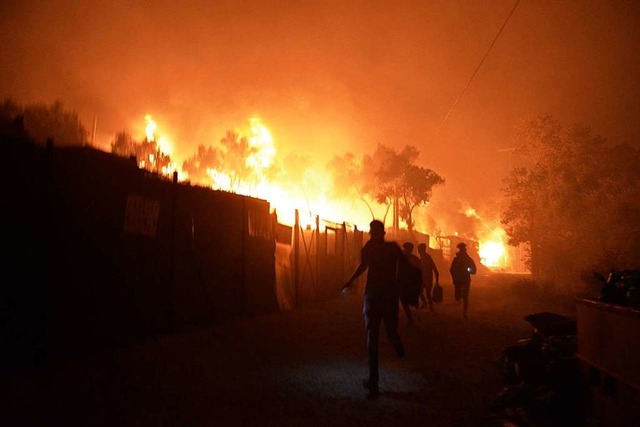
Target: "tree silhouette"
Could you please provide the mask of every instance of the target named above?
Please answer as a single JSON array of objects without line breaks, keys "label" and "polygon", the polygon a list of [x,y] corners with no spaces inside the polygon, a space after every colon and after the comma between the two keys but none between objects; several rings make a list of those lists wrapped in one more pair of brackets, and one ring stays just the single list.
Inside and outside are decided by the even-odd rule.
[{"label": "tree silhouette", "polygon": [[433,189],[435,186],[444,184],[444,179],[432,170],[411,164],[403,170],[397,189],[399,200],[399,213],[401,218],[405,220],[410,231],[414,229],[415,223],[413,217],[413,213],[415,208],[429,201],[432,195]]},{"label": "tree silhouette", "polygon": [[384,221],[390,209],[395,204],[399,218],[406,222],[409,231],[413,231],[415,223],[413,219],[413,212],[416,207],[429,201],[434,187],[445,183],[444,179],[431,169],[418,166],[416,162],[420,154],[416,147],[408,145],[399,151],[380,143],[371,157],[365,156],[363,163],[363,171],[367,184],[364,190],[378,202],[387,206]]},{"label": "tree silhouette", "polygon": [[380,143],[373,154],[363,156],[362,160],[359,165],[351,153],[341,156],[335,156],[328,165],[334,176],[334,180],[342,189],[336,193],[343,197],[352,197],[356,194],[366,203],[373,220],[375,216],[369,200],[374,201],[386,208],[381,221],[385,222],[391,207],[395,204],[399,217],[405,221],[411,232],[415,224],[413,217],[414,209],[430,200],[434,187],[444,184],[444,179],[431,169],[418,166],[416,162],[420,154],[416,147],[408,145],[399,151]]},{"label": "tree silhouette", "polygon": [[230,190],[236,192],[240,183],[249,179],[251,171],[247,164],[247,158],[256,151],[251,147],[247,138],[233,131],[227,131],[226,135],[220,141],[221,148],[219,158],[220,169],[228,175],[230,179]]},{"label": "tree silhouette", "polygon": [[117,133],[114,140],[111,144],[111,153],[124,157],[129,157],[133,156],[137,158],[138,156],[137,144],[129,133],[123,131]]},{"label": "tree silhouette", "polygon": [[210,169],[216,169],[220,167],[219,152],[216,148],[209,146],[199,145],[195,154],[184,161],[182,169],[189,175],[190,180],[191,180],[198,184],[210,184],[212,179],[208,172]]},{"label": "tree silhouette", "polygon": [[0,106],[0,119],[4,121],[13,121],[19,116],[23,114],[23,108],[10,98],[5,98]]},{"label": "tree silhouette", "polygon": [[516,153],[523,165],[512,170],[504,182],[503,191],[508,204],[501,218],[511,244],[530,243],[530,253],[527,261],[533,273],[542,279],[572,282],[581,274],[589,274],[592,268],[632,267],[640,255],[640,226],[637,220],[640,214],[640,171],[633,160],[639,157],[640,150],[626,144],[611,144],[599,136],[594,136],[588,127],[564,127],[551,116],[524,118],[518,126],[517,139],[519,144]]},{"label": "tree silhouette", "polygon": [[125,131],[121,131],[116,134],[114,139],[111,144],[111,152],[122,157],[134,157],[139,167],[149,171],[166,175],[169,173],[168,169],[171,164],[171,157],[162,151],[156,140],[150,141],[146,138],[140,142],[136,142],[129,133]]},{"label": "tree silhouette", "polygon": [[40,103],[36,103],[22,106],[9,99],[5,99],[0,110],[0,114],[13,120],[19,116],[23,117],[24,128],[28,135],[38,144],[45,144],[48,139],[52,139],[55,144],[63,146],[82,146],[87,144],[87,140],[88,132],[80,120],[77,113],[66,109],[61,101],[57,101],[50,105]]},{"label": "tree silhouette", "polygon": [[[256,148],[252,147],[247,137],[241,135],[236,132],[228,130],[217,146],[208,146],[200,145],[195,153],[183,162],[183,170],[188,173],[190,178],[199,184],[211,184],[220,185],[212,171],[224,174],[229,181],[224,183],[223,186],[229,185],[227,190],[237,192],[241,184],[253,184],[260,178],[255,170],[248,164],[248,160],[256,153]],[[261,169],[260,173],[268,174],[273,173],[275,168]]]}]

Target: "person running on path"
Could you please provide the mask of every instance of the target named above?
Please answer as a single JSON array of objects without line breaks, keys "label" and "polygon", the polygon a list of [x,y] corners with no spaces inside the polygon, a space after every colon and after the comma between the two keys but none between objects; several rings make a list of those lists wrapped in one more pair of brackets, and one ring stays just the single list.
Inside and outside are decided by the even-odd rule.
[{"label": "person running on path", "polygon": [[384,225],[381,221],[375,220],[370,223],[370,239],[361,250],[361,261],[351,276],[343,286],[343,292],[348,290],[357,277],[368,271],[364,296],[363,314],[367,333],[367,346],[369,377],[363,384],[368,391],[367,398],[376,398],[379,394],[379,338],[381,321],[384,321],[388,339],[393,346],[398,357],[403,357],[405,350],[398,332],[398,322],[400,287],[398,282],[397,273],[403,254],[397,243],[384,240],[385,233]]},{"label": "person running on path", "polygon": [[420,263],[422,270],[422,277],[423,291],[421,295],[421,298],[423,302],[422,309],[428,304],[431,312],[434,311],[432,292],[434,281],[434,275],[435,277],[435,283],[439,285],[439,278],[440,276],[439,271],[432,257],[427,253],[427,246],[425,243],[421,243],[417,246],[420,259]]},{"label": "person running on path", "polygon": [[[402,267],[411,267],[421,273],[421,260],[413,253],[414,245],[410,242],[405,242],[402,246],[404,256],[409,264]],[[411,304],[401,298],[402,306],[409,323],[412,324],[414,320],[411,308]],[[402,273],[407,274],[405,287],[413,280],[411,273],[413,270],[408,269]],[[420,286],[422,285],[421,281],[421,277],[417,277],[417,280]],[[416,307],[420,300],[415,300]],[[418,295],[422,294],[421,289]]]},{"label": "person running on path", "polygon": [[450,271],[455,291],[455,297],[456,301],[463,300],[463,316],[467,319],[471,278],[471,274],[476,274],[476,266],[474,260],[467,254],[467,246],[464,242],[457,245],[458,251],[451,264]]}]

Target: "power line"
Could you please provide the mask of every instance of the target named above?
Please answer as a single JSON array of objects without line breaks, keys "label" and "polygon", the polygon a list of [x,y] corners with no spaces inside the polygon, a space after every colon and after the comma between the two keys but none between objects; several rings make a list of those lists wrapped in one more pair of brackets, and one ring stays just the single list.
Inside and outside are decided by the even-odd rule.
[{"label": "power line", "polygon": [[443,126],[461,99],[479,70],[503,31],[511,17],[515,11],[517,7],[521,0],[516,0],[515,4],[506,18],[503,24],[496,35],[480,62],[472,74],[466,85],[458,96],[446,115],[440,124],[439,129]]}]

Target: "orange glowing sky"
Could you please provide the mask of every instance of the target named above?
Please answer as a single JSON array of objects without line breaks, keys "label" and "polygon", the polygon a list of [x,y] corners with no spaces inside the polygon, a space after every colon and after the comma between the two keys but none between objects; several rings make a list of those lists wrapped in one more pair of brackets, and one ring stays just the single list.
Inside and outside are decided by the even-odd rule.
[{"label": "orange glowing sky", "polygon": [[248,117],[261,116],[283,149],[327,159],[334,154],[372,152],[378,143],[400,146],[413,143],[422,151],[421,162],[447,178],[447,187],[434,197],[455,197],[475,203],[496,199],[507,164],[506,155],[497,150],[511,145],[512,127],[520,117],[530,114],[552,114],[562,121],[586,123],[607,138],[640,142],[636,120],[640,113],[640,3],[632,0],[560,2],[523,0],[467,92],[443,128],[437,129],[513,6],[513,0],[400,2],[394,1],[305,2],[285,1],[166,1],[143,3],[116,1],[4,1],[0,6],[0,95],[22,102],[62,100],[68,108],[78,111],[88,128],[97,116],[97,143],[106,147],[117,131],[138,129],[142,118],[149,113],[170,131],[178,153],[189,154],[197,142],[216,141],[228,130],[246,122]]}]

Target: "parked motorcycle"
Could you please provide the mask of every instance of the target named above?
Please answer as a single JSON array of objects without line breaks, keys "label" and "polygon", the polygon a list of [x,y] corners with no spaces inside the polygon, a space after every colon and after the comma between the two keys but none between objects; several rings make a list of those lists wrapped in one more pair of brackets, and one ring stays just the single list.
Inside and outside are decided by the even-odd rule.
[{"label": "parked motorcycle", "polygon": [[498,362],[499,368],[504,377],[506,386],[493,401],[491,407],[493,411],[501,415],[507,415],[516,425],[529,426],[538,424],[534,420],[541,421],[545,418],[556,423],[561,420],[567,425],[572,425],[580,416],[582,403],[580,391],[581,379],[577,357],[577,327],[574,319],[554,313],[542,312],[528,315],[524,318],[533,328],[531,336],[504,348]]},{"label": "parked motorcycle", "polygon": [[529,338],[523,339],[503,349],[499,365],[506,382],[510,384],[524,382],[535,384],[546,381],[548,363],[560,360],[566,357],[573,357],[577,347],[577,332],[575,320],[555,313],[544,312],[527,315],[523,318],[534,328]]},{"label": "parked motorcycle", "polygon": [[640,269],[626,269],[624,270],[612,269],[606,278],[600,272],[593,272],[594,276],[602,283],[599,299],[603,302],[627,306],[640,307]]}]

